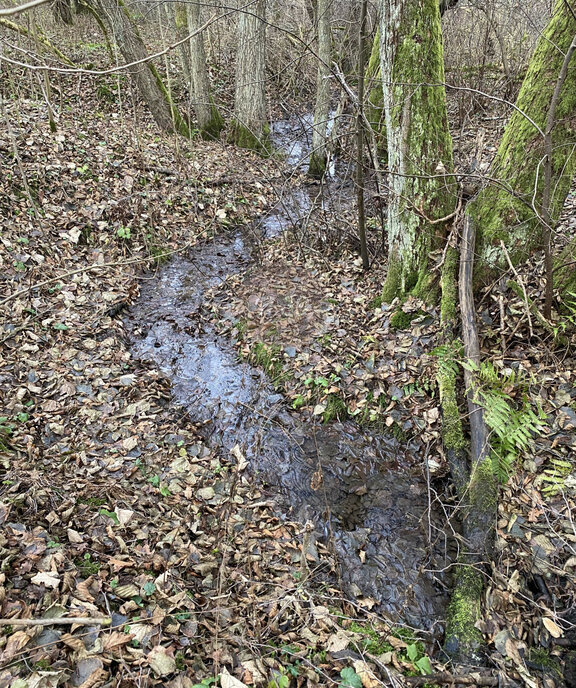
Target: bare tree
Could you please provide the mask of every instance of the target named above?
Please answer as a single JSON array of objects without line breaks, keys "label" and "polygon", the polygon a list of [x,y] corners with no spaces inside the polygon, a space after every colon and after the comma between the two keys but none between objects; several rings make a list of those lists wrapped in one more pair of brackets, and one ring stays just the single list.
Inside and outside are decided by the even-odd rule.
[{"label": "bare tree", "polygon": [[269,127],[267,117],[265,85],[266,29],[264,20],[266,4],[265,0],[254,0],[253,4],[242,10],[239,16],[237,28],[238,40],[236,67],[235,101],[233,121],[231,128],[231,140],[239,146],[264,152],[269,150]]},{"label": "bare tree", "polygon": [[[175,16],[178,38],[185,41],[181,46],[182,63],[185,75],[189,80],[198,128],[202,137],[208,139],[218,138],[220,132],[224,126],[224,122],[217,109],[212,99],[203,34],[200,30],[201,24],[200,4],[196,2],[190,3],[176,3]],[[190,39],[185,40],[189,35]]]},{"label": "bare tree", "polygon": [[456,197],[446,173],[452,168],[452,145],[448,128],[444,80],[443,54],[438,0],[381,0],[380,41],[380,62],[388,153],[390,195],[387,214],[388,269],[382,297],[388,302],[409,292],[430,298],[431,275],[430,268],[430,252],[442,244],[442,217],[449,215],[455,209]]},{"label": "bare tree", "polygon": [[129,67],[130,73],[142,97],[146,103],[154,119],[160,128],[170,132],[177,132],[186,136],[190,135],[189,127],[180,114],[171,97],[156,68],[148,59],[148,52],[132,16],[122,0],[97,0],[97,11],[109,28],[116,41],[119,50],[126,63],[133,66]]},{"label": "bare tree", "polygon": [[318,56],[317,83],[312,140],[312,152],[310,157],[308,173],[313,177],[321,178],[326,171],[327,157],[326,135],[330,106],[330,76],[331,54],[331,10],[332,0],[317,0],[316,10]]}]

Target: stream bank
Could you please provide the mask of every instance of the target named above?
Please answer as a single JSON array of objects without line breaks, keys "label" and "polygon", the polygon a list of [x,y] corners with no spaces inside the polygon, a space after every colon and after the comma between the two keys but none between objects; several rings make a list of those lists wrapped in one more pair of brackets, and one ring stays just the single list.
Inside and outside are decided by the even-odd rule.
[{"label": "stream bank", "polygon": [[[186,257],[178,257],[142,283],[141,294],[124,321],[133,338],[133,357],[153,362],[171,382],[174,400],[184,407],[212,445],[228,453],[237,446],[249,462],[254,477],[268,485],[277,502],[279,515],[313,524],[313,532],[306,552],[311,568],[323,568],[314,541],[321,538],[333,547],[340,563],[341,582],[347,595],[364,600],[367,606],[375,605],[388,619],[440,634],[447,597],[443,571],[452,562],[444,542],[429,542],[429,532],[442,532],[440,517],[430,506],[430,487],[408,454],[416,449],[389,437],[370,435],[349,422],[320,425],[291,412],[283,397],[260,370],[238,359],[237,349],[200,316],[208,290],[225,283],[227,277],[256,269],[257,242],[286,230],[295,213],[309,213],[308,188],[298,188],[262,221],[194,247]],[[285,140],[290,122],[273,130],[282,132]]]}]

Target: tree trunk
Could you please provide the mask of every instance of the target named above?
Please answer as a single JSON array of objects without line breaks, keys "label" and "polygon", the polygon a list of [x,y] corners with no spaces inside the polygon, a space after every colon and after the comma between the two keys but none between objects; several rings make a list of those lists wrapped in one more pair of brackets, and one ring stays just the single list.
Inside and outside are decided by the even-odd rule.
[{"label": "tree trunk", "polygon": [[190,33],[188,19],[187,4],[182,2],[176,2],[174,9],[174,18],[176,29],[176,34],[178,41],[184,41],[179,46],[182,68],[186,80],[190,83],[190,41],[185,39]]},{"label": "tree trunk", "polygon": [[384,300],[390,302],[396,297],[412,293],[429,299],[435,295],[431,292],[430,253],[440,246],[444,230],[440,219],[450,214],[456,203],[456,195],[451,177],[444,176],[452,168],[452,145],[448,128],[444,82],[443,51],[438,0],[381,0],[380,47],[380,61],[387,139],[390,193],[387,216],[388,256],[388,270],[383,292]]},{"label": "tree trunk", "polygon": [[[470,444],[464,438],[457,402],[455,372],[451,366],[442,366],[438,376],[443,420],[443,445],[462,510],[462,530],[463,540],[454,574],[452,597],[447,613],[444,649],[453,659],[461,663],[476,663],[485,638],[477,626],[481,618],[484,583],[483,569],[492,559],[498,500],[498,484],[492,469],[491,450],[483,409],[478,403],[481,396],[475,373],[466,368],[464,374],[470,431]],[[466,360],[480,366],[480,352],[473,295],[473,276],[475,235],[473,222],[467,217],[463,225],[458,288],[462,325],[462,341]],[[455,349],[461,345],[452,338],[455,320],[456,250],[449,246],[443,268],[441,317],[449,343]],[[470,462],[466,455],[469,448]]]},{"label": "tree trunk", "polygon": [[[545,248],[546,227],[542,220],[543,207],[549,219],[548,224],[552,227],[556,225],[576,170],[576,64],[570,63],[557,103],[555,123],[551,132],[552,153],[549,184],[545,184],[546,146],[546,124],[555,89],[565,56],[576,33],[576,18],[564,0],[557,0],[556,8],[550,21],[538,42],[517,100],[516,107],[508,123],[491,169],[489,177],[499,181],[484,188],[469,205],[468,212],[475,221],[478,233],[477,247],[480,259],[478,279],[482,282],[491,281],[498,271],[508,268],[506,257],[499,242],[503,242],[513,264],[518,265],[537,250]],[[547,186],[549,194],[544,194]]]},{"label": "tree trunk", "polygon": [[238,22],[238,42],[236,66],[235,106],[230,138],[233,142],[242,147],[265,153],[269,151],[269,127],[267,119],[265,88],[265,49],[266,29],[264,21],[265,11],[265,0],[257,0],[248,9],[241,12]]},{"label": "tree trunk", "polygon": [[364,89],[365,49],[365,39],[367,4],[367,0],[361,0],[361,9],[359,21],[358,40],[358,110],[356,114],[356,148],[357,152],[356,167],[357,203],[358,223],[358,232],[360,244],[360,252],[364,270],[369,270],[369,257],[366,233],[366,228],[364,196]]},{"label": "tree trunk", "polygon": [[[203,33],[199,33],[190,38],[190,76],[196,117],[201,136],[206,139],[217,139],[224,126],[224,122],[212,99],[207,64]],[[187,6],[190,32],[197,30],[201,25],[200,6],[199,2],[193,2]]]},{"label": "tree trunk", "polygon": [[312,141],[312,152],[310,157],[308,173],[313,177],[320,178],[326,173],[327,155],[326,136],[330,105],[331,33],[331,10],[332,0],[317,0],[317,29],[318,39],[317,43],[318,57],[317,82]]},{"label": "tree trunk", "polygon": [[54,0],[52,6],[55,19],[67,25],[73,25],[73,16],[71,0]]},{"label": "tree trunk", "polygon": [[177,132],[185,136],[190,137],[189,128],[174,104],[158,72],[152,63],[146,60],[148,53],[137,27],[129,12],[121,0],[99,0],[102,18],[109,24],[111,32],[114,36],[123,59],[129,64],[137,62],[129,71],[142,97],[146,103],[155,121],[161,129],[170,132]]},{"label": "tree trunk", "polygon": [[383,104],[382,81],[380,67],[380,45],[379,30],[377,30],[374,39],[366,73],[368,96],[368,100],[366,108],[366,116],[374,132],[376,139],[376,144],[379,152],[385,155],[387,146],[386,135],[385,116]]}]

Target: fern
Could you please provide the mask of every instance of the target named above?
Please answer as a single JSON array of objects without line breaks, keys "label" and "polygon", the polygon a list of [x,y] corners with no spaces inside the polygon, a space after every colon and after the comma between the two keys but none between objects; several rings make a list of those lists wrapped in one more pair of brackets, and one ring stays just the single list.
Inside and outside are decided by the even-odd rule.
[{"label": "fern", "polygon": [[458,375],[459,370],[459,359],[462,354],[462,346],[460,342],[456,341],[451,343],[439,346],[432,350],[431,354],[437,357],[438,376],[444,376],[442,377]]},{"label": "fern", "polygon": [[511,370],[500,371],[489,361],[482,361],[479,365],[468,359],[462,359],[461,344],[455,343],[438,347],[432,352],[438,358],[438,375],[457,373],[459,366],[474,374],[477,385],[474,400],[484,411],[485,422],[492,433],[492,452],[491,459],[494,472],[502,483],[507,481],[518,458],[532,447],[534,438],[541,433],[546,424],[546,417],[539,406],[532,401],[528,393],[529,387],[534,379],[523,372]]},{"label": "fern", "polygon": [[[539,406],[534,405],[527,392],[530,379],[527,375],[512,370],[502,374],[488,361],[484,361],[477,369],[477,380],[480,386],[475,396],[476,403],[484,409],[486,424],[493,433],[492,444],[492,462],[495,473],[502,482],[506,482],[518,457],[525,453],[533,446],[534,436],[541,434],[546,424],[546,417]],[[512,391],[521,391],[521,399],[516,399],[511,396]]]}]

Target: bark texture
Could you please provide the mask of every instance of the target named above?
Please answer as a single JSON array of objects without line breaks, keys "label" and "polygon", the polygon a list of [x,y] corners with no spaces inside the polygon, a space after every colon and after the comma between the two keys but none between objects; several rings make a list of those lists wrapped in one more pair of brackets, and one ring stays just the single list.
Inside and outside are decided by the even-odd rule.
[{"label": "bark texture", "polygon": [[376,137],[376,142],[379,152],[385,155],[387,146],[386,137],[385,116],[383,104],[382,82],[380,68],[380,42],[379,31],[377,30],[374,38],[366,72],[368,96],[366,108],[366,116],[371,125]]},{"label": "bark texture", "polygon": [[432,222],[446,216],[454,209],[456,200],[450,177],[446,178],[443,173],[452,169],[452,149],[447,120],[445,92],[441,85],[444,81],[443,51],[438,0],[381,0],[380,47],[380,62],[388,153],[390,194],[387,217],[389,259],[388,272],[382,296],[386,301],[410,293],[430,297],[431,276],[429,269],[430,252],[439,245],[443,232],[441,225]]},{"label": "bark texture", "polygon": [[312,142],[312,152],[310,158],[308,171],[310,176],[320,178],[325,174],[327,162],[327,128],[330,105],[330,75],[331,53],[331,10],[332,0],[317,0],[317,30],[318,62],[316,96],[314,115]]},{"label": "bark texture", "polygon": [[53,0],[52,6],[55,19],[65,24],[69,25],[73,25],[73,16],[72,5],[71,0]]},{"label": "bark texture", "polygon": [[[224,126],[224,122],[212,100],[207,64],[203,33],[199,33],[190,38],[189,44],[190,68],[190,76],[193,98],[193,103],[199,130],[202,137],[208,139],[217,139]],[[187,5],[188,9],[188,25],[191,33],[199,29],[201,22],[200,5],[197,1]]]},{"label": "bark texture", "polygon": [[178,41],[185,41],[179,45],[179,49],[181,60],[182,68],[185,78],[190,82],[190,42],[186,38],[190,33],[188,21],[188,17],[187,4],[182,2],[177,2],[174,6],[174,18],[176,29],[176,34]]},{"label": "bark texture", "polygon": [[478,276],[482,282],[490,279],[501,269],[507,269],[507,261],[499,241],[504,242],[513,264],[520,264],[536,250],[544,248],[545,233],[541,218],[544,204],[552,227],[556,224],[576,170],[576,64],[571,62],[557,102],[555,123],[551,133],[552,144],[549,202],[545,201],[546,122],[554,92],[566,53],[576,33],[576,18],[563,0],[558,0],[552,18],[538,42],[516,103],[517,110],[512,113],[491,169],[490,177],[499,181],[486,186],[469,206],[468,212],[477,226],[480,263]]},{"label": "bark texture", "polygon": [[173,103],[169,93],[161,78],[153,64],[147,60],[148,52],[134,21],[122,0],[98,0],[100,13],[103,19],[108,25],[123,58],[128,63],[140,62],[129,69],[130,73],[142,97],[146,103],[155,121],[161,129],[170,132],[177,132],[186,136],[190,135],[189,128]]},{"label": "bark texture", "polygon": [[263,152],[269,152],[269,126],[267,121],[265,87],[265,51],[266,29],[264,21],[265,13],[265,0],[257,0],[240,14],[238,21],[238,43],[236,63],[236,76],[234,116],[231,129],[231,140],[239,146]]},{"label": "bark texture", "polygon": [[[492,559],[498,501],[498,484],[492,468],[490,443],[483,409],[478,403],[481,393],[474,373],[466,368],[464,372],[470,430],[470,469],[466,480],[462,481],[464,470],[457,453],[452,456],[451,469],[455,485],[463,508],[462,527],[464,538],[454,578],[452,597],[447,614],[445,641],[445,651],[454,659],[463,663],[473,663],[480,659],[479,652],[484,641],[483,635],[477,626],[481,618],[481,606],[484,583],[483,569]],[[458,290],[462,323],[462,336],[465,358],[480,366],[480,353],[473,294],[473,279],[475,234],[473,221],[466,216],[463,227]],[[448,395],[442,398],[444,407],[456,398]]]}]

